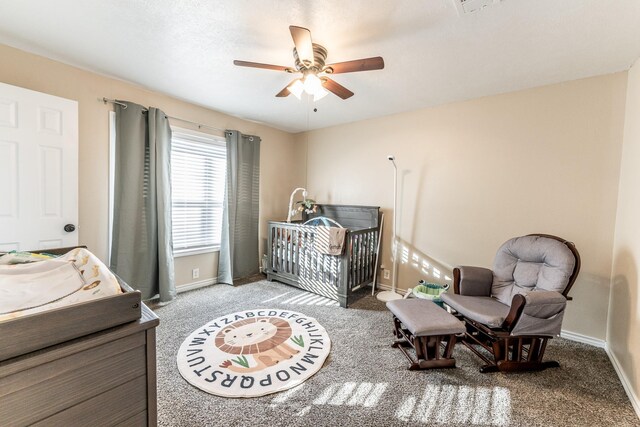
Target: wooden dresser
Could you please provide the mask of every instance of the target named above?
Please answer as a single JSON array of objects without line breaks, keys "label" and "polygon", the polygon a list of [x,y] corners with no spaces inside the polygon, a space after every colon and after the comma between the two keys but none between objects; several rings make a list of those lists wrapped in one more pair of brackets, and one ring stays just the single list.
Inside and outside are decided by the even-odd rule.
[{"label": "wooden dresser", "polygon": [[[0,426],[14,426],[32,425],[46,426],[155,426],[157,422],[155,329],[159,322],[158,317],[143,303],[141,319],[87,335],[52,346],[8,359],[0,362]],[[8,341],[11,337],[1,336],[0,343]]]}]

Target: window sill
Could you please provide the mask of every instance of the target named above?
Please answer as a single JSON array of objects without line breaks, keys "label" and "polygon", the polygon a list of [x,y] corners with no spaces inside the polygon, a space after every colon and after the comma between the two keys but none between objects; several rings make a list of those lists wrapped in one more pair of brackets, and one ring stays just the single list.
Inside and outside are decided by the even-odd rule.
[{"label": "window sill", "polygon": [[187,250],[175,252],[173,254],[174,258],[177,258],[190,256],[210,253],[219,252],[221,247],[217,246],[215,247],[203,248],[195,250]]}]

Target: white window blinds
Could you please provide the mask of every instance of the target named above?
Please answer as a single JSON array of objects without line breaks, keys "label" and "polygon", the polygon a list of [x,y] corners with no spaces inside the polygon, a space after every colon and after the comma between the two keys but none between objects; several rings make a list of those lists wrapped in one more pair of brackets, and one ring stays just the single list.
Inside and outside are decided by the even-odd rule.
[{"label": "white window blinds", "polygon": [[204,252],[218,249],[220,244],[226,173],[226,143],[223,139],[203,134],[193,134],[174,131],[172,138],[172,212],[173,244],[174,254],[186,254]]}]

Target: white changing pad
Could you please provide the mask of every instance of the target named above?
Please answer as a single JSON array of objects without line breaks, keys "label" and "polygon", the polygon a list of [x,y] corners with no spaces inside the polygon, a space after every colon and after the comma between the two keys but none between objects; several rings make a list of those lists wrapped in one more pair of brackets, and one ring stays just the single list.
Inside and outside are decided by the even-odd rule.
[{"label": "white changing pad", "polygon": [[86,249],[82,248],[77,248],[60,257],[26,264],[0,265],[0,321],[6,320],[69,305],[118,294],[122,292],[115,276],[96,256]]},{"label": "white changing pad", "polygon": [[72,262],[54,259],[45,261],[9,266],[0,265],[0,315],[38,307],[61,299],[81,289],[85,284],[81,274]]}]

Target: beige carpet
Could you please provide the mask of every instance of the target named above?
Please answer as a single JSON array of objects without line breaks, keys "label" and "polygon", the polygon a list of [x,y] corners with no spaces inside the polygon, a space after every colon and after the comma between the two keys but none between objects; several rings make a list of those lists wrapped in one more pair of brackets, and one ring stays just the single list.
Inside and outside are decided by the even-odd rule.
[{"label": "beige carpet", "polygon": [[[325,299],[276,282],[259,281],[235,287],[220,285],[181,294],[174,303],[155,309],[161,320],[158,330],[158,382],[159,424],[165,426],[397,426],[433,425],[480,426],[636,426],[640,423],[604,351],[600,349],[562,339],[551,340],[546,357],[560,361],[561,368],[535,373],[513,374],[479,374],[481,362],[461,344],[453,351],[459,368],[448,370],[406,371],[407,361],[398,350],[389,347],[393,339],[391,316],[383,304],[367,295],[351,308],[344,309]],[[332,342],[332,349],[323,369],[299,387],[277,394],[251,399],[231,399],[212,396],[188,384],[178,373],[175,354],[183,340],[196,328],[209,320],[234,311],[272,307],[302,312],[317,319],[327,330]]]}]

